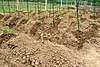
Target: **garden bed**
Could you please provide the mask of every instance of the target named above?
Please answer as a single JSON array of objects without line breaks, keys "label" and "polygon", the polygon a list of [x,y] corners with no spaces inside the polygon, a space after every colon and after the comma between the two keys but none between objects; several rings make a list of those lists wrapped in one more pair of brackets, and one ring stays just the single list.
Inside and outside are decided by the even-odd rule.
[{"label": "garden bed", "polygon": [[[99,13],[97,13],[96,18],[96,25],[93,25],[93,18],[90,17],[94,15],[93,14],[89,12],[85,12],[79,11],[80,23],[80,32],[77,31],[77,23],[75,15],[75,11],[71,9],[67,10],[68,9],[62,9],[60,17],[56,13],[54,17],[55,21],[55,26],[53,26],[52,14],[49,15],[48,12],[41,12],[37,17],[37,14],[31,12],[29,16],[29,19],[26,19],[25,15],[23,18],[21,15],[17,16],[8,16],[0,15],[0,29],[2,26],[2,28],[8,26],[10,27],[16,36],[10,35],[0,35],[0,67],[8,67],[6,66],[13,67],[99,67],[100,65],[100,18]],[[38,16],[40,15],[40,17],[38,20]],[[1,29],[0,32],[4,31]]]}]

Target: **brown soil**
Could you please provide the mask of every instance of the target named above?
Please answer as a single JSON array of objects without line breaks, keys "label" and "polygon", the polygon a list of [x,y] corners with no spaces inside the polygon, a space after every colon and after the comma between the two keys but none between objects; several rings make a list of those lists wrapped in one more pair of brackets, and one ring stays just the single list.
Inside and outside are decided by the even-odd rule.
[{"label": "brown soil", "polygon": [[[0,15],[0,33],[2,32],[2,28],[6,26],[8,26],[14,31],[15,35],[11,35],[9,34],[5,35],[1,34],[0,37],[0,67],[100,67],[100,21],[99,12],[96,17],[96,19],[95,17],[97,23],[96,23],[95,27],[92,23],[93,21],[92,14],[89,12],[83,14],[80,12],[79,11],[80,19],[80,32],[77,31],[77,24],[76,19],[72,13],[73,13],[73,11],[72,9],[66,10],[67,9],[62,9],[61,18],[56,14],[55,15],[55,28],[52,24],[52,14],[49,16],[47,12],[40,12],[39,15],[41,16],[40,20],[42,20],[42,23],[37,23],[37,14],[31,11],[30,14],[30,19],[26,19],[26,18],[19,15],[19,17],[17,16],[8,16]],[[21,17],[23,18],[20,18]]]}]

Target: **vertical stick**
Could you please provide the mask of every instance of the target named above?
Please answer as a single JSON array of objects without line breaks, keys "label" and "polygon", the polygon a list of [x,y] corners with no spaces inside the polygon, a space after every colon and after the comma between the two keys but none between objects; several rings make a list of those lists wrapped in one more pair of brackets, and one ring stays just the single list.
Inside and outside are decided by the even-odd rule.
[{"label": "vertical stick", "polygon": [[17,12],[19,9],[19,0],[15,1],[17,2]]},{"label": "vertical stick", "polygon": [[96,4],[95,0],[93,0],[93,13],[94,19],[93,17],[94,23],[93,24],[95,28],[96,26],[96,18],[95,20],[96,13],[95,5],[96,6],[95,2]]},{"label": "vertical stick", "polygon": [[62,0],[61,1],[61,9],[62,7]]},{"label": "vertical stick", "polygon": [[54,19],[55,21],[54,14],[54,0],[52,1],[52,5],[53,17],[53,26],[55,26],[55,22]]},{"label": "vertical stick", "polygon": [[16,5],[15,0],[14,1],[14,12],[16,12],[16,6],[15,3]]},{"label": "vertical stick", "polygon": [[38,14],[39,12],[39,0],[37,0],[38,10]]},{"label": "vertical stick", "polygon": [[20,10],[21,12],[21,0],[19,0]]},{"label": "vertical stick", "polygon": [[28,19],[29,17],[29,5],[28,0],[27,1],[27,7]]},{"label": "vertical stick", "polygon": [[95,13],[96,12],[95,5],[95,0],[93,0],[93,7],[94,5],[93,12]]},{"label": "vertical stick", "polygon": [[40,12],[42,9],[42,2],[40,0]]},{"label": "vertical stick", "polygon": [[58,1],[58,13],[60,16],[60,6],[61,8],[59,0]]},{"label": "vertical stick", "polygon": [[2,0],[2,11],[5,15],[4,7],[3,1],[4,2],[5,1]]},{"label": "vertical stick", "polygon": [[78,13],[79,2],[76,0],[76,6],[77,18],[78,28],[79,33],[80,31],[80,25]]},{"label": "vertical stick", "polygon": [[47,10],[47,0],[45,0],[45,10]]},{"label": "vertical stick", "polygon": [[50,2],[50,12],[51,10],[51,0]]},{"label": "vertical stick", "polygon": [[10,7],[9,0],[8,1],[8,6],[9,12],[10,14]]},{"label": "vertical stick", "polygon": [[69,6],[69,0],[68,1],[68,8]]},{"label": "vertical stick", "polygon": [[35,7],[35,14],[36,12],[36,0],[35,1],[35,5],[34,3]]}]

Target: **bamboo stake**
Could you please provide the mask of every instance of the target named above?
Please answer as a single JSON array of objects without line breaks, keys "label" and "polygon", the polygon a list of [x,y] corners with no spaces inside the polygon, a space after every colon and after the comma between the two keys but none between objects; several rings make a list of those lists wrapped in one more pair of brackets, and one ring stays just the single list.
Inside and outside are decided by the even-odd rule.
[{"label": "bamboo stake", "polygon": [[19,0],[16,0],[17,6],[17,12],[19,9]]},{"label": "bamboo stake", "polygon": [[45,10],[47,10],[47,0],[45,0]]}]

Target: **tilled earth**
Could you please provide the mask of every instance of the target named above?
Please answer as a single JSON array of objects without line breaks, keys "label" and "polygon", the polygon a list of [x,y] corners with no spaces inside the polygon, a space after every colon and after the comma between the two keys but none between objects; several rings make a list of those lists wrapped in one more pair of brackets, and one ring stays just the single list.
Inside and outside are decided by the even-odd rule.
[{"label": "tilled earth", "polygon": [[21,13],[19,16],[13,15],[15,14],[8,15],[4,15],[0,14],[0,33],[2,33],[4,27],[8,26],[14,31],[14,35],[9,34],[5,35],[1,34],[0,37],[0,67],[100,67],[100,13],[97,13],[96,18],[95,16],[96,21],[96,25],[92,25],[93,21],[94,18],[92,13],[88,12],[84,12],[80,11],[79,13],[80,25],[80,32],[77,31],[77,24],[75,15],[75,11],[71,10],[72,9],[66,10],[68,9],[64,9],[61,11],[61,15],[60,17],[55,14],[55,28],[52,24],[52,14],[48,15],[48,12],[44,12],[44,11],[39,13],[40,17],[39,19],[43,22],[41,23],[37,18],[39,17],[37,17],[38,15],[31,11],[30,14],[30,18],[28,19],[27,20],[25,16],[22,15],[25,15]]}]

